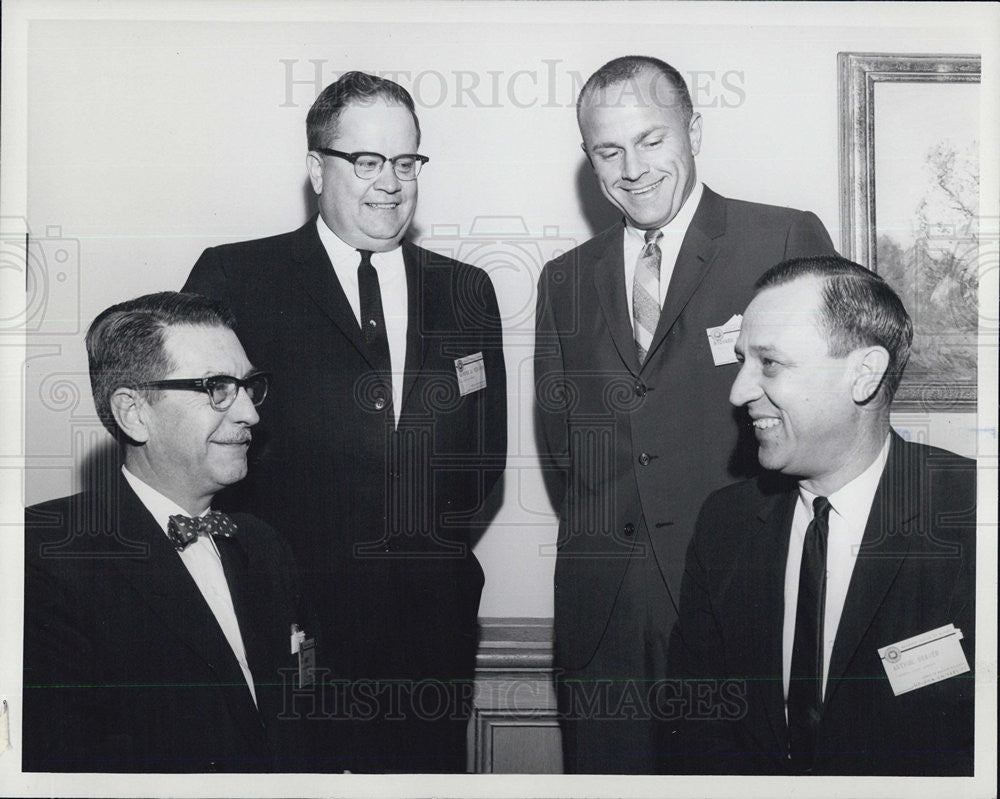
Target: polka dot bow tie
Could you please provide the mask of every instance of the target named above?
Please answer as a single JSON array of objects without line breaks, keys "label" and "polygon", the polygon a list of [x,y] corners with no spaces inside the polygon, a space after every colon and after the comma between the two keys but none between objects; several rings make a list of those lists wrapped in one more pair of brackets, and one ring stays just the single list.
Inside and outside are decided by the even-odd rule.
[{"label": "polka dot bow tie", "polygon": [[201,534],[229,538],[235,535],[237,528],[234,522],[224,513],[217,511],[209,511],[206,515],[194,518],[179,514],[170,516],[168,524],[168,536],[177,551],[181,551],[198,538]]}]

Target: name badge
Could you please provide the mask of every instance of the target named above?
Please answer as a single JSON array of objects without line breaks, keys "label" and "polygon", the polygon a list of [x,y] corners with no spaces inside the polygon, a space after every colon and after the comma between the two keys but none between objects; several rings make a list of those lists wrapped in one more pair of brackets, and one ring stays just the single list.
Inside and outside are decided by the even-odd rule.
[{"label": "name badge", "polygon": [[960,642],[963,638],[962,631],[949,624],[877,650],[895,696],[971,671]]},{"label": "name badge", "polygon": [[741,314],[734,314],[727,322],[720,326],[707,328],[706,331],[715,367],[738,362],[734,348],[740,332],[743,318]]},{"label": "name badge", "polygon": [[315,646],[315,639],[306,637],[305,632],[301,630],[297,624],[292,624],[291,629],[291,654],[298,654],[298,686],[302,687],[313,684],[315,680],[316,661]]},{"label": "name badge", "polygon": [[486,377],[482,351],[455,360],[456,373],[459,387],[460,395],[464,396],[486,387]]}]

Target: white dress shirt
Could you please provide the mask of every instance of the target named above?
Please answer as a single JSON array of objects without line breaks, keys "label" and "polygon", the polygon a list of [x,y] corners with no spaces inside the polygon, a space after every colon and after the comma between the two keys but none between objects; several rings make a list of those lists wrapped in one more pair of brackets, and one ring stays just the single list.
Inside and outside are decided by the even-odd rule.
[{"label": "white dress shirt", "polygon": [[[219,553],[211,536],[199,535],[197,539],[177,553],[193,579],[212,612],[238,661],[255,704],[256,697],[253,677],[248,664],[242,637]],[[123,465],[122,472],[132,489],[166,534],[170,516],[175,514],[190,515],[185,510],[131,473]]]},{"label": "white dress shirt", "polygon": [[[703,183],[697,182],[686,201],[673,219],[660,230],[663,235],[659,242],[661,257],[659,289],[659,307],[663,307],[669,285],[683,241],[703,194]],[[639,256],[646,244],[646,231],[632,226],[626,221],[624,236],[624,271],[627,303],[631,320],[634,328],[635,321],[632,311],[633,287],[636,265]]]},{"label": "white dress shirt", "polygon": [[[406,351],[406,339],[408,320],[408,299],[406,273],[401,248],[397,246],[394,250],[373,253],[372,260],[378,278],[390,354],[394,417],[397,426],[400,418]],[[347,244],[336,235],[319,215],[316,222],[320,238],[333,266],[337,278],[348,300],[360,328],[361,324],[359,287],[357,270],[360,263],[360,255],[357,249]]]},{"label": "white dress shirt", "polygon": [[[828,497],[830,504],[827,556],[826,594],[824,620],[823,691],[825,695],[832,651],[855,563],[870,513],[872,503],[889,453],[890,439],[888,435],[879,455],[863,473]],[[793,519],[785,572],[783,642],[783,678],[784,694],[787,699],[793,650],[800,568],[806,530],[813,516],[813,500],[817,496],[800,486]]]}]

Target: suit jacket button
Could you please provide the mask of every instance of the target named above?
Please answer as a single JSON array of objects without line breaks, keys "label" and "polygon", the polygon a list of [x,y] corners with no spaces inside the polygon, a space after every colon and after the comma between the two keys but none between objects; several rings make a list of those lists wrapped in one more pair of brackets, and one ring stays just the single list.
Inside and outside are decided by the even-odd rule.
[{"label": "suit jacket button", "polygon": [[382,397],[377,397],[374,404],[376,410],[380,411],[384,409],[386,405],[386,400]]},{"label": "suit jacket button", "polygon": [[643,466],[649,465],[650,460],[650,456],[644,452],[639,455],[638,460],[639,464]]},{"label": "suit jacket button", "polygon": [[623,530],[625,537],[632,537],[635,532],[635,526],[631,523],[625,523]]},{"label": "suit jacket button", "polygon": [[646,395],[647,389],[645,385],[640,381],[636,381],[634,388],[635,392],[638,397],[643,397]]}]

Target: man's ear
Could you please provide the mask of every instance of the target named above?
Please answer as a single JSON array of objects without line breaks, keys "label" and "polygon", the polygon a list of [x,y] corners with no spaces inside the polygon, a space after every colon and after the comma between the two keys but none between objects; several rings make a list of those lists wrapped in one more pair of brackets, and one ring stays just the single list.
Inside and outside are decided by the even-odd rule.
[{"label": "man's ear", "polygon": [[145,443],[149,438],[146,414],[148,403],[139,391],[125,387],[119,387],[112,395],[110,403],[112,413],[118,426],[130,439],[139,443]]},{"label": "man's ear", "polygon": [[699,113],[694,112],[689,123],[688,133],[692,156],[696,156],[699,154],[702,140],[702,118]]},{"label": "man's ear", "polygon": [[870,402],[877,392],[888,368],[890,359],[887,350],[880,346],[872,346],[858,351],[856,364],[854,381],[852,387],[852,397],[855,403],[862,405]]},{"label": "man's ear", "polygon": [[587,149],[585,142],[580,142],[580,146],[586,156],[588,161],[593,169],[593,161],[591,155]]},{"label": "man's ear", "polygon": [[314,193],[319,196],[322,193],[323,185],[323,179],[322,156],[315,151],[309,151],[306,158],[306,163],[307,171]]}]

